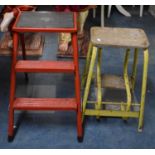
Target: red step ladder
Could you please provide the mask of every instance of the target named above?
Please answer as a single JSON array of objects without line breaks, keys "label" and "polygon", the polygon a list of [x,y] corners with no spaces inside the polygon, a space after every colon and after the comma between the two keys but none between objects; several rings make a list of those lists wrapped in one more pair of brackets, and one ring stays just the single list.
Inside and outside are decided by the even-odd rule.
[{"label": "red step ladder", "polygon": [[[13,49],[12,58],[11,75],[10,98],[9,113],[8,136],[8,141],[12,141],[14,137],[14,111],[17,110],[59,110],[68,111],[72,110],[77,113],[76,117],[77,121],[77,138],[80,143],[83,139],[82,119],[81,108],[80,85],[79,68],[78,56],[77,35],[77,17],[76,13],[46,12],[21,12],[18,16],[16,20],[12,29],[13,33]],[[51,61],[41,60],[37,61],[29,60],[17,60],[17,53],[18,49],[19,35],[24,35],[25,32],[67,32],[71,33],[72,39],[72,44],[74,53],[73,54],[73,61]],[[32,73],[73,73],[75,78],[75,98],[15,98],[16,74],[17,72]],[[23,51],[25,53],[24,43],[24,39],[22,39]],[[69,24],[67,25],[64,20],[67,20]],[[34,20],[36,21],[34,25]]]}]

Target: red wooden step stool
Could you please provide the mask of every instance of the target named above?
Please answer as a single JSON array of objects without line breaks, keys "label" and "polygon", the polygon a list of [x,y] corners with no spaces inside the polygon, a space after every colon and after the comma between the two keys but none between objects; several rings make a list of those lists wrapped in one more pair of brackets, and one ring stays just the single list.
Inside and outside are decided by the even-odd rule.
[{"label": "red wooden step stool", "polygon": [[[80,143],[83,139],[83,134],[81,114],[81,105],[80,88],[79,65],[78,58],[77,35],[77,17],[76,13],[52,12],[21,12],[18,16],[14,24],[12,29],[13,35],[13,49],[12,58],[11,75],[10,98],[9,113],[8,136],[8,141],[12,141],[14,137],[14,111],[17,110],[59,110],[68,111],[72,110],[77,113],[76,117],[77,121],[77,138]],[[22,41],[23,49],[23,53],[25,53],[24,42],[24,32],[46,32],[50,33],[55,32],[68,32],[72,34],[72,44],[74,53],[73,54],[73,61],[53,61],[41,60],[37,61],[29,60],[17,60],[17,53],[18,49],[19,37],[21,34],[23,37]],[[73,73],[75,77],[75,98],[15,98],[16,74],[17,72],[21,72],[28,73],[28,72],[35,73]]]}]

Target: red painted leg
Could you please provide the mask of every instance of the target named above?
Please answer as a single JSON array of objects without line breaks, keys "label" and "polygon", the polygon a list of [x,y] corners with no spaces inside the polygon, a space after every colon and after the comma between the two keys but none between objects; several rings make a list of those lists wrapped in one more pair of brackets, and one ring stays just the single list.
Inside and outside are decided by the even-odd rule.
[{"label": "red painted leg", "polygon": [[14,115],[13,104],[15,93],[16,78],[15,67],[17,54],[18,46],[18,35],[19,34],[15,33],[13,35],[13,49],[12,58],[11,71],[10,90],[10,98],[9,111],[9,115],[8,130],[8,137],[9,139],[7,140],[12,140],[12,139],[14,135],[14,127],[13,129],[14,123]]},{"label": "red painted leg", "polygon": [[74,59],[75,71],[75,92],[77,104],[77,127],[78,141],[81,142],[82,142],[83,138],[83,134],[82,121],[81,104],[80,89],[80,84],[79,69],[78,54],[78,49],[77,38],[77,34],[75,33],[72,34],[72,38],[73,54]]}]

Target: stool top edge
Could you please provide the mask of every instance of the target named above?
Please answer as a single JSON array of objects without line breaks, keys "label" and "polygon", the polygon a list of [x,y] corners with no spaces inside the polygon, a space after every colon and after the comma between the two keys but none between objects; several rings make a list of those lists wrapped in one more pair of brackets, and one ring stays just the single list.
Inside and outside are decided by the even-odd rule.
[{"label": "stool top edge", "polygon": [[92,44],[93,44],[96,46],[108,46],[119,47],[136,48],[148,48],[149,46],[149,42],[146,34],[144,30],[140,28],[129,28],[111,27],[92,27],[90,33],[91,33],[90,36]]}]

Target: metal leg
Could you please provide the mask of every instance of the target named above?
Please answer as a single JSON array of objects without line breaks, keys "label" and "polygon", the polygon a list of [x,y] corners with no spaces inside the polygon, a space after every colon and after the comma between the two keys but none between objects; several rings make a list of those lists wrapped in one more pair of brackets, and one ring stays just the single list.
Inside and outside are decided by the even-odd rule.
[{"label": "metal leg", "polygon": [[101,27],[104,27],[105,23],[104,18],[104,5],[101,5]]},{"label": "metal leg", "polygon": [[140,17],[143,17],[143,13],[144,7],[143,5],[140,5]]},{"label": "metal leg", "polygon": [[127,96],[127,106],[126,111],[130,111],[131,103],[131,96],[130,87],[128,73],[128,62],[130,51],[130,49],[127,49],[124,62],[124,78],[126,90]]},{"label": "metal leg", "polygon": [[110,18],[111,11],[112,5],[108,5],[108,12],[107,17]]},{"label": "metal leg", "polygon": [[137,70],[138,56],[138,48],[135,48],[134,55],[134,60],[132,68],[132,74],[131,79],[132,89],[132,93],[134,91],[136,78]]},{"label": "metal leg", "polygon": [[93,68],[94,70],[95,63],[97,52],[97,47],[93,47],[92,55],[90,65],[88,74],[85,88],[84,93],[82,107],[83,105],[83,120],[84,118],[84,114],[86,106],[89,93],[91,83],[93,72]]},{"label": "metal leg", "polygon": [[93,8],[93,18],[97,17],[96,16],[96,8]]},{"label": "metal leg", "polygon": [[[101,109],[102,99],[102,95],[101,80],[101,66],[102,52],[102,48],[99,48],[98,53],[97,68],[97,104],[95,105],[95,109],[100,110]],[[99,116],[97,116],[97,119],[99,119]]]},{"label": "metal leg", "polygon": [[83,75],[82,76],[81,88],[83,88],[85,84],[88,72],[90,62],[92,51],[92,44],[90,41],[89,45],[86,59],[86,62]]},{"label": "metal leg", "polygon": [[83,134],[82,121],[81,103],[80,88],[80,80],[79,71],[78,52],[78,44],[77,35],[78,34],[74,33],[72,35],[72,42],[74,58],[75,72],[75,92],[76,96],[77,108],[77,128],[78,140],[81,142],[83,138]]},{"label": "metal leg", "polygon": [[[122,5],[115,5],[115,6],[120,13],[127,17],[131,17],[131,14],[127,11],[126,11]],[[108,16],[107,14],[108,18],[110,17],[112,5],[109,5],[108,8]]]},{"label": "metal leg", "polygon": [[19,37],[17,33],[13,33],[13,49],[12,58],[11,71],[10,90],[10,96],[9,111],[9,116],[8,120],[9,118],[8,125],[8,137],[10,141],[13,137],[14,133],[13,125],[14,127],[14,114],[13,105],[15,94],[16,77],[15,67],[16,63],[16,60],[17,54]]},{"label": "metal leg", "polygon": [[115,5],[118,11],[122,14],[127,17],[131,17],[131,14],[127,11],[126,11],[122,5]]},{"label": "metal leg", "polygon": [[142,85],[141,96],[140,111],[139,120],[138,131],[141,132],[142,130],[143,124],[144,112],[145,100],[146,90],[147,82],[147,78],[148,66],[149,56],[148,49],[145,49],[144,52],[144,61],[143,70]]},{"label": "metal leg", "polygon": [[[21,43],[22,51],[23,60],[26,60],[26,54],[25,43],[24,34],[22,34],[24,33],[20,34],[21,39]],[[28,81],[28,75],[29,74],[25,73],[25,79],[27,83]]]}]

